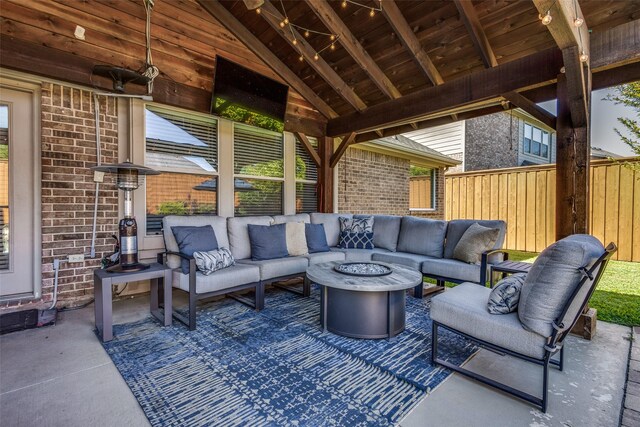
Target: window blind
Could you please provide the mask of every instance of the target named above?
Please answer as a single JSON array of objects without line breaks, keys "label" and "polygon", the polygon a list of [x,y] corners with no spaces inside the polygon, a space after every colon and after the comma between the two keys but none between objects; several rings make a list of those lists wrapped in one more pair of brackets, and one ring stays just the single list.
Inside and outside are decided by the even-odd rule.
[{"label": "window blind", "polygon": [[244,175],[260,177],[267,177],[284,178],[284,173],[283,161],[284,157],[283,134],[278,133],[246,125],[236,124],[234,127],[234,173],[237,175]]}]

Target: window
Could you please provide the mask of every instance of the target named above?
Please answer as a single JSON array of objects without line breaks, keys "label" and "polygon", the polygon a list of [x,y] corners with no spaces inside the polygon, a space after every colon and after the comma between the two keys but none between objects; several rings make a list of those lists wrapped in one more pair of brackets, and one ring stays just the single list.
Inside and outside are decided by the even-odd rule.
[{"label": "window", "polygon": [[435,188],[436,175],[435,170],[422,167],[411,166],[410,171],[410,210],[432,210],[436,208],[435,203],[435,198],[436,186]]},{"label": "window", "polygon": [[[317,184],[318,174],[317,167],[311,156],[300,141],[296,139],[295,149],[296,153],[296,213],[308,213],[317,211]],[[317,139],[309,137],[308,140],[314,149],[318,148],[318,143]]]},{"label": "window", "polygon": [[237,123],[234,126],[234,186],[235,216],[262,215],[274,215],[283,213],[284,154],[284,143],[283,134]]},{"label": "window", "polygon": [[214,117],[162,109],[154,107],[148,107],[145,112],[145,137],[146,141],[145,165],[163,173],[146,177],[146,216],[147,220],[146,235],[161,235],[162,218],[167,215],[217,214],[217,189],[218,179],[217,175],[218,147],[217,122]]},{"label": "window", "polygon": [[9,140],[9,109],[7,105],[0,105],[0,270],[5,270],[9,269],[9,228]]},{"label": "window", "polygon": [[540,157],[549,158],[550,134],[546,131],[526,123],[525,122],[524,129],[523,151],[528,154],[532,154]]}]

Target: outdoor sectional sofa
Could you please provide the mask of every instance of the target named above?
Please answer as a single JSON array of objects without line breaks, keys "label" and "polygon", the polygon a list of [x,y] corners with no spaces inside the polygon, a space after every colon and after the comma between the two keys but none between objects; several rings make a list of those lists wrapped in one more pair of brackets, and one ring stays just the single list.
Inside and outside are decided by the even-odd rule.
[{"label": "outdoor sectional sofa", "polygon": [[[489,251],[483,255],[481,264],[470,264],[453,259],[453,249],[465,231],[474,223],[500,230],[494,249],[499,250],[503,245],[506,227],[504,221],[472,220],[460,220],[444,221],[405,216],[374,215],[373,232],[374,249],[338,249],[340,230],[339,217],[360,218],[370,216],[335,213],[313,213],[290,215],[235,217],[228,218],[217,216],[167,216],[163,218],[163,233],[166,251],[158,255],[159,260],[173,268],[173,286],[189,293],[189,311],[188,318],[174,311],[174,316],[194,330],[196,326],[196,300],[227,294],[259,310],[264,306],[264,286],[303,275],[309,265],[333,261],[376,261],[406,265],[422,272],[425,277],[436,279],[439,286],[445,285],[443,281],[485,283],[489,264],[501,260],[501,254]],[[259,261],[251,260],[251,245],[248,229],[248,224],[263,225],[281,224],[287,222],[298,222],[323,224],[330,251],[297,256]],[[180,253],[171,226],[200,226],[211,225],[215,233],[219,246],[229,248],[236,261],[235,265],[223,269],[206,276],[196,270],[195,260]],[[254,301],[232,293],[249,289],[255,289]],[[189,260],[189,274],[182,274],[180,258]],[[301,293],[309,296],[310,284],[305,281]],[[414,291],[414,296],[422,297],[423,290],[420,284]]]}]

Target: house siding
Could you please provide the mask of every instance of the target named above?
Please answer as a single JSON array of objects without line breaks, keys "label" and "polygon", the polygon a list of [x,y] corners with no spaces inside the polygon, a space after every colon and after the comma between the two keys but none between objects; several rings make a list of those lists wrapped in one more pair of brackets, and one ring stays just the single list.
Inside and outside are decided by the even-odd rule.
[{"label": "house siding", "polygon": [[[75,305],[93,298],[93,270],[100,265],[100,260],[103,255],[113,250],[111,234],[117,231],[118,213],[118,191],[112,183],[101,185],[97,223],[96,258],[73,264],[66,261],[69,254],[86,254],[90,252],[95,191],[92,173],[89,168],[97,164],[95,134],[94,104],[90,91],[44,82],[41,92],[41,155],[42,263],[42,296],[38,299],[25,299],[3,302],[1,309],[14,309],[27,306],[42,307],[53,300],[54,277],[53,262],[55,258],[61,261],[58,276],[58,307]],[[102,163],[113,163],[117,162],[118,136],[117,104],[114,98],[99,97],[100,106]]]},{"label": "house siding", "polygon": [[440,168],[435,171],[436,189],[436,209],[427,211],[409,211],[410,188],[409,177],[410,162],[408,160],[357,148],[349,148],[337,166],[338,173],[336,186],[338,195],[338,202],[337,211],[358,214],[375,214],[412,215],[440,219],[444,218],[444,168]]},{"label": "house siding", "polygon": [[463,152],[463,145],[465,137],[465,125],[464,121],[457,121],[457,122],[416,131],[404,134],[407,138],[433,149],[445,155],[450,156],[457,155]]}]

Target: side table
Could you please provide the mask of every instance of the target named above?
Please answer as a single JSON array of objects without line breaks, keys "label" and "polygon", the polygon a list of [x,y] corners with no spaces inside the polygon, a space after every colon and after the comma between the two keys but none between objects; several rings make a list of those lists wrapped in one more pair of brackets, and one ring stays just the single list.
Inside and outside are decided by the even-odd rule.
[{"label": "side table", "polygon": [[[172,322],[172,269],[158,263],[152,263],[148,269],[134,272],[108,272],[103,269],[95,269],[94,274],[95,318],[96,327],[104,343],[113,339],[112,316],[112,286],[129,282],[149,280],[151,285],[150,302],[150,313],[155,317],[165,326],[170,326]],[[164,310],[159,309],[158,284],[162,278],[164,299]]]},{"label": "side table", "polygon": [[495,272],[499,272],[503,273],[503,278],[507,274],[522,273],[528,273],[532,265],[531,263],[512,261],[507,260],[498,263],[490,265],[489,276],[490,288],[493,288],[493,277]]}]

